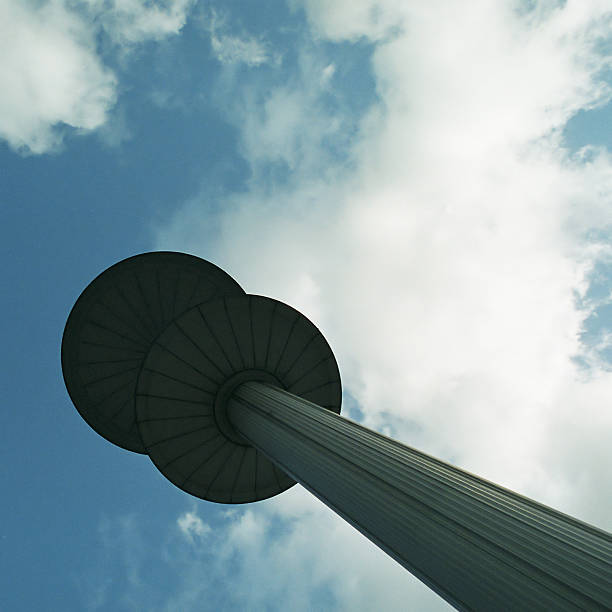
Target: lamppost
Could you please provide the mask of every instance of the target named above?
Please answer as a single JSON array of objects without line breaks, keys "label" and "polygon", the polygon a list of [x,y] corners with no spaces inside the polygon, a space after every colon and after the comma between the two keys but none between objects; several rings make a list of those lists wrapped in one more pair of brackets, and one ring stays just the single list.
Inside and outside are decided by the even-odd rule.
[{"label": "lamppost", "polygon": [[139,255],[117,263],[95,279],[79,297],[68,318],[62,344],[62,366],[67,389],[78,411],[95,431],[124,449],[147,454],[166,478],[191,495],[219,503],[246,503],[274,496],[298,482],[456,608],[464,610],[612,610],[612,535],[366,428],[340,415],[341,388],[339,371],[331,349],[318,329],[300,312],[274,299],[245,293],[231,277],[209,262],[182,253],[160,252]]}]

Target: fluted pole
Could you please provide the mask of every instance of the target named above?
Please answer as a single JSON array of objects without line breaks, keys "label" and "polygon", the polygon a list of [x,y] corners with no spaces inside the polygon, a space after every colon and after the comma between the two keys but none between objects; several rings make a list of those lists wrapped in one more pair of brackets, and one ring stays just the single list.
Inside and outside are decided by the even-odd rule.
[{"label": "fluted pole", "polygon": [[287,392],[264,383],[250,382],[237,386],[228,402],[228,418],[237,431],[261,452],[457,609],[464,610],[612,610],[612,535],[418,451]]},{"label": "fluted pole", "polygon": [[272,298],[247,294],[231,277],[211,263],[183,253],[158,252],[138,255],[112,265],[87,286],[70,312],[62,340],[62,368],[66,386],[79,413],[98,433],[120,447],[147,455],[166,478],[191,495],[218,503],[244,503],[270,498],[299,482],[456,608],[468,610],[612,610],[612,536],[600,530],[381,435],[339,416],[342,395],[339,369],[330,346],[315,325],[295,309]]}]

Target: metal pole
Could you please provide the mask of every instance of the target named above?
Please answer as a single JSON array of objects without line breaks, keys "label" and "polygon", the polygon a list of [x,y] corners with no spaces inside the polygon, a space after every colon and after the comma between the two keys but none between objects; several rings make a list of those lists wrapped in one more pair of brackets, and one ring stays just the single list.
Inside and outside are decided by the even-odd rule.
[{"label": "metal pole", "polygon": [[612,610],[612,535],[399,443],[339,416],[341,400],[340,373],[332,351],[317,327],[294,308],[270,298],[246,294],[236,281],[211,263],[182,253],[159,252],[139,255],[119,262],[101,274],[84,290],[70,313],[62,341],[62,367],[66,386],[80,414],[101,435],[123,448],[148,455],[164,476],[190,495],[221,503],[243,503],[272,497],[299,482],[456,608],[468,610]]},{"label": "metal pole", "polygon": [[464,610],[612,610],[612,535],[384,436],[295,395],[265,383],[247,382],[235,388],[227,404],[228,418],[238,432],[267,457],[457,609]]}]

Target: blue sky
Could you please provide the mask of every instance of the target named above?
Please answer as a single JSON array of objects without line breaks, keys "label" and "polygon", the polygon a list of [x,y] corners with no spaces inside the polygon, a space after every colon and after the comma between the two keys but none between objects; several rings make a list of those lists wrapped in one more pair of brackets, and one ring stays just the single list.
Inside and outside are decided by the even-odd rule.
[{"label": "blue sky", "polygon": [[59,349],[65,320],[75,299],[94,276],[114,262],[144,250],[168,249],[195,253],[225,268],[250,292],[274,296],[300,309],[321,328],[336,353],[344,383],[344,412],[369,426],[606,529],[612,529],[612,496],[603,484],[610,482],[612,283],[612,15],[606,1],[471,2],[469,7],[442,0],[426,4],[396,0],[239,2],[112,0],[0,0],[0,202],[3,261],[2,474],[6,493],[0,509],[0,608],[10,610],[443,610],[448,606],[299,487],[248,508],[216,505],[191,498],[165,481],[147,458],[113,447],[89,428],[70,403],[61,376]]}]

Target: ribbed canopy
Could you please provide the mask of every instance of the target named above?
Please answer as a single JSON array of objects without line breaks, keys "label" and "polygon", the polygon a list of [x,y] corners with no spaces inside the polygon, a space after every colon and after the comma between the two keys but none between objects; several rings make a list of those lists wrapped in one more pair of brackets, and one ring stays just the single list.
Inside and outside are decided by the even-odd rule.
[{"label": "ribbed canopy", "polygon": [[62,366],[65,383],[72,400],[81,415],[95,431],[118,446],[139,453],[145,453],[135,421],[134,393],[141,365],[154,340],[177,316],[196,305],[224,296],[245,294],[237,282],[214,264],[191,255],[173,252],[153,252],[138,255],[119,262],[103,272],[88,285],[75,304],[67,321],[62,342]]}]

